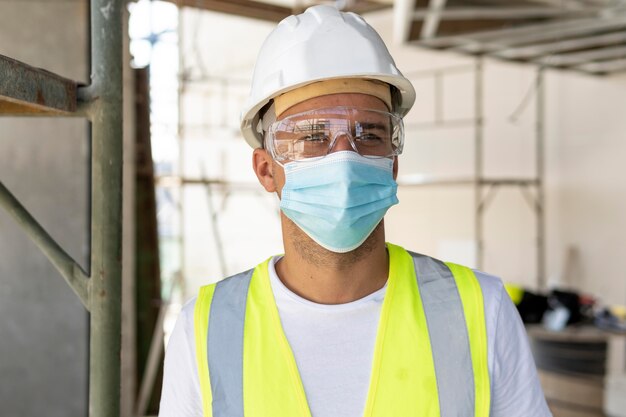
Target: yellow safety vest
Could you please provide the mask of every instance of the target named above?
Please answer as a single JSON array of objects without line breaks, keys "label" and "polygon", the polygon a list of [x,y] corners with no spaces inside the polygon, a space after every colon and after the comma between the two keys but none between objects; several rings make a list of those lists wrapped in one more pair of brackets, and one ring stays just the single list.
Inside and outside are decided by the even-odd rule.
[{"label": "yellow safety vest", "polygon": [[[387,288],[380,316],[364,417],[489,417],[490,387],[487,360],[487,341],[483,297],[479,283],[471,269],[409,252],[398,246],[387,244],[390,264]],[[205,417],[311,417],[310,411],[294,357],[281,325],[269,278],[268,260],[251,270],[201,288],[195,305],[194,322],[197,362]]]}]

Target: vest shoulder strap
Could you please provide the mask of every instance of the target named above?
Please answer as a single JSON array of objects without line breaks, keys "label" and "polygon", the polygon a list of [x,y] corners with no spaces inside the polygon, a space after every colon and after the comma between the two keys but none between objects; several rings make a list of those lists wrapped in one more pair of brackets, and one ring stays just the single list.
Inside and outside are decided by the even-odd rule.
[{"label": "vest shoulder strap", "polygon": [[475,417],[488,417],[490,400],[489,377],[487,363],[487,348],[486,329],[482,291],[476,277],[471,269],[455,264],[445,263],[431,257],[409,252],[413,259],[419,291],[425,313],[437,379],[437,385],[440,402],[441,417],[471,415]]},{"label": "vest shoulder strap", "polygon": [[484,301],[483,294],[477,278],[471,269],[463,266],[451,263],[445,263],[453,274],[463,306],[466,325],[468,332],[471,352],[475,390],[475,417],[489,417],[491,397],[490,392],[490,380],[488,368],[488,347]]},{"label": "vest shoulder strap", "polygon": [[[201,288],[194,311],[194,326],[197,360],[203,406],[204,417],[213,417],[213,409],[219,409],[224,416],[243,417],[243,371],[242,367],[244,322],[247,294],[254,269],[231,276],[217,283]],[[241,343],[227,343],[230,341],[241,341]]]}]

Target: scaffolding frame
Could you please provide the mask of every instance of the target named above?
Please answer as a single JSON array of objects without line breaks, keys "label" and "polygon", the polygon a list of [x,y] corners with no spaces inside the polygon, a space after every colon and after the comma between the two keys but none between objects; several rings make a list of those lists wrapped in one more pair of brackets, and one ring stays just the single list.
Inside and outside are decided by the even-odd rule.
[{"label": "scaffolding frame", "polygon": [[[477,56],[473,65],[460,65],[437,69],[422,70],[417,72],[406,72],[405,76],[411,79],[420,78],[433,78],[435,94],[434,98],[435,120],[431,122],[409,125],[413,128],[425,128],[457,126],[474,127],[474,176],[469,178],[436,179],[408,182],[403,182],[399,178],[399,185],[409,187],[474,186],[474,233],[476,245],[476,266],[481,270],[484,266],[485,239],[484,234],[484,222],[487,209],[501,187],[517,187],[535,216],[536,252],[536,282],[539,289],[544,289],[546,285],[545,228],[545,196],[544,192],[545,160],[544,156],[545,78],[545,67],[538,65],[533,87],[535,91],[535,178],[508,177],[504,178],[489,178],[484,175],[484,56]],[[442,81],[446,74],[468,73],[474,71],[474,117],[466,120],[444,120],[443,115]],[[529,189],[535,189],[535,195],[533,196]]]},{"label": "scaffolding frame", "polygon": [[91,160],[91,247],[89,271],[85,271],[48,233],[9,190],[0,181],[0,203],[53,264],[79,298],[90,314],[89,383],[89,415],[93,417],[108,417],[120,414],[120,362],[121,336],[122,176],[123,137],[122,126],[122,12],[123,0],[90,0],[91,84],[84,86],[44,70],[36,68],[0,55],[0,114],[28,116],[76,116],[86,118],[90,123],[92,149]]}]

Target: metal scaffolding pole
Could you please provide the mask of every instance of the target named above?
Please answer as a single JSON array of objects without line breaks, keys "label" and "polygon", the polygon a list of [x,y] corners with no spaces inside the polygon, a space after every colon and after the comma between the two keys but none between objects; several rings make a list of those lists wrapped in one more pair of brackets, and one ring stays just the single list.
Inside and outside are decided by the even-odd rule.
[{"label": "metal scaffolding pole", "polygon": [[[183,178],[186,174],[185,163],[186,141],[185,110],[185,95],[187,91],[186,68],[186,63],[183,51],[184,43],[184,8],[179,6],[178,22],[178,26],[177,30],[179,42],[178,56],[179,62],[178,75],[178,102],[177,135],[179,156],[178,163],[178,177]],[[184,287],[187,277],[186,259],[185,224],[185,187],[178,187],[179,196],[177,207],[179,215],[178,222],[179,265],[179,272]]]},{"label": "metal scaffolding pole", "polygon": [[90,306],[89,301],[89,292],[90,282],[87,275],[82,269],[60,246],[21,204],[17,198],[13,196],[7,188],[0,181],[0,205],[2,205],[52,263],[60,273],[81,301],[85,308],[89,310]]},{"label": "metal scaffolding pole", "polygon": [[536,209],[537,268],[537,285],[540,290],[545,289],[546,283],[545,235],[545,205],[544,182],[545,169],[544,150],[544,137],[545,93],[544,82],[545,70],[543,66],[537,68],[536,85],[536,134],[536,167],[537,183]]},{"label": "metal scaffolding pole", "polygon": [[0,56],[0,114],[84,116],[91,122],[92,149],[91,206],[91,260],[89,277],[80,267],[58,244],[9,191],[0,182],[0,203],[25,230],[28,235],[58,269],[90,313],[90,348],[89,415],[93,417],[108,417],[120,415],[121,290],[122,224],[122,161],[123,143],[122,118],[122,0],[91,0],[91,85],[76,89],[76,83],[46,71],[34,68],[12,59]]},{"label": "metal scaffolding pole", "polygon": [[476,212],[475,217],[476,261],[476,267],[481,270],[484,265],[484,253],[483,218],[485,207],[483,199],[483,185],[481,181],[483,178],[483,132],[484,119],[483,110],[483,60],[481,56],[476,59],[474,90],[475,110],[474,155],[474,173],[475,208]]},{"label": "metal scaffolding pole", "polygon": [[119,416],[120,398],[121,299],[121,271],[122,155],[123,143],[122,120],[122,27],[121,22],[122,0],[91,0],[91,85],[79,90],[79,98],[85,102],[85,109],[92,126],[92,210],[91,233],[90,350],[89,403],[91,417]]}]

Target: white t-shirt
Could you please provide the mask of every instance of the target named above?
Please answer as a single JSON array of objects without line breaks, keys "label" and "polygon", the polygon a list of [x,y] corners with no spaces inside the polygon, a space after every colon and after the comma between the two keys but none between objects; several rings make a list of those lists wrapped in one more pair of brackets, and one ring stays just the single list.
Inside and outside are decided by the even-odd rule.
[{"label": "white t-shirt", "polygon": [[303,384],[308,403],[313,417],[347,417],[362,416],[366,403],[375,343],[379,318],[387,286],[361,299],[346,304],[328,305],[315,303],[298,296],[287,288],[277,276],[274,266],[276,258],[274,258],[269,269],[271,286],[275,297],[283,330],[292,349]]},{"label": "white t-shirt", "polygon": [[[322,305],[303,299],[286,288],[275,272],[276,256],[269,264],[270,280],[283,328],[294,355],[313,417],[361,417],[365,407],[379,315],[387,286],[361,299],[341,305]],[[548,409],[541,389],[523,325],[515,307],[507,295],[499,278],[475,271],[484,295],[486,324],[488,340],[488,364],[491,386],[491,417],[551,417]],[[202,404],[196,363],[193,320],[195,297],[185,305],[174,328],[166,352],[163,386],[159,417],[202,417]]]}]

